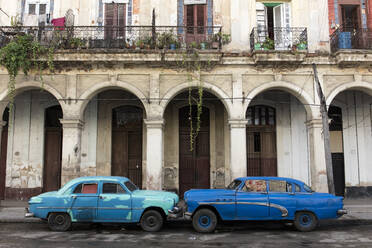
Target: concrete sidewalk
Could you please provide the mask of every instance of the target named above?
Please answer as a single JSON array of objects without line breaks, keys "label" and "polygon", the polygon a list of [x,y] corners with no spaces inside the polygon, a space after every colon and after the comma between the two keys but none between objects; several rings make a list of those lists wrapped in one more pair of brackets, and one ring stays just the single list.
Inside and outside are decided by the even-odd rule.
[{"label": "concrete sidewalk", "polygon": [[[345,207],[348,210],[348,214],[336,220],[342,222],[358,222],[372,224],[372,199],[345,199],[344,203]],[[41,222],[41,220],[36,218],[24,218],[25,211],[25,207],[28,205],[26,201],[0,201],[0,223],[30,223]]]}]

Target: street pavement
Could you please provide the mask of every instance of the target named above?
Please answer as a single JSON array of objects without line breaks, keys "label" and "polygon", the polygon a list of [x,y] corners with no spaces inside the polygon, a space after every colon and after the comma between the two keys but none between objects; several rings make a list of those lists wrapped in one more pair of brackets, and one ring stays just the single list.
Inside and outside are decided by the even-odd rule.
[{"label": "street pavement", "polygon": [[212,234],[200,234],[195,232],[189,222],[175,222],[169,223],[158,233],[151,233],[143,232],[137,226],[107,225],[87,225],[75,224],[71,231],[62,233],[50,231],[45,223],[35,218],[24,219],[24,208],[28,203],[6,201],[0,202],[0,248],[5,247],[84,247],[134,247],[138,248],[145,247],[170,247],[174,248],[191,247],[343,247],[372,247],[372,199],[351,200],[347,199],[344,206],[350,213],[336,220],[323,220],[315,231],[307,233],[298,232],[292,227],[286,227],[279,223],[265,222],[241,223],[225,223],[219,226],[216,232]]}]

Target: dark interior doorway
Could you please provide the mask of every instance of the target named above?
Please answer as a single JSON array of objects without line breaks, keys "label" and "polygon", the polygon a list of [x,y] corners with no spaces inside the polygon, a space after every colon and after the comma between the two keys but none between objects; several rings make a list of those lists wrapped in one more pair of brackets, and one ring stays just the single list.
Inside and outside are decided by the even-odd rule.
[{"label": "dark interior doorway", "polygon": [[120,106],[112,110],[112,163],[111,174],[114,176],[123,176],[128,178],[136,184],[140,188],[142,188],[142,140],[143,118],[143,111],[141,108],[133,106]]},{"label": "dark interior doorway", "polygon": [[63,118],[62,108],[58,105],[47,108],[45,112],[45,123],[44,154],[43,186],[43,192],[54,191],[59,189],[61,185],[61,173],[62,151],[62,126],[59,120]]},{"label": "dark interior doorway", "polygon": [[[179,109],[179,184],[179,193],[182,198],[184,193],[184,192],[190,189],[205,189],[210,188],[210,132],[210,113],[208,108],[204,107],[202,109],[200,130],[193,146],[194,148],[191,152],[190,145],[190,118],[189,120],[190,107],[188,106]],[[197,120],[197,107],[193,104],[192,109],[193,130],[195,130]]]},{"label": "dark interior doorway", "polygon": [[184,21],[186,28],[187,26],[186,35],[186,42],[189,43],[194,41],[196,42],[200,42],[204,40],[206,35],[206,30],[205,26],[207,26],[207,5],[205,4],[194,4],[192,5],[185,5],[184,10],[185,14],[184,15]]},{"label": "dark interior doorway", "polygon": [[277,163],[276,140],[276,113],[274,108],[261,105],[256,105],[258,106],[249,107],[247,111],[247,118],[248,122],[247,129],[247,176],[277,176]]},{"label": "dark interior doorway", "polygon": [[332,166],[333,164],[333,175],[336,195],[344,196],[345,192],[345,168],[344,163],[343,140],[343,136],[342,109],[338,107],[334,106],[330,106],[328,111],[328,115],[330,119],[329,130],[330,130],[331,138]]},{"label": "dark interior doorway", "polygon": [[2,120],[7,123],[6,124],[2,129],[1,141],[0,158],[0,200],[3,200],[5,195],[5,191],[6,171],[7,151],[8,131],[9,114],[9,110],[7,107],[4,111]]},{"label": "dark interior doorway", "polygon": [[341,23],[345,31],[346,30],[352,30],[360,28],[361,24],[360,17],[360,6],[358,5],[341,5]]}]

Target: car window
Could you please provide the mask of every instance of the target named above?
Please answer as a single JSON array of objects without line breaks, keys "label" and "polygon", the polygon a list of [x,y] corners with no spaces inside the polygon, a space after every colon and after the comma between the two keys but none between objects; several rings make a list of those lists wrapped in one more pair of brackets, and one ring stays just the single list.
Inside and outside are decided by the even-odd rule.
[{"label": "car window", "polygon": [[295,192],[301,192],[301,187],[299,185],[295,184]]},{"label": "car window", "polygon": [[269,191],[272,192],[292,192],[292,184],[284,180],[270,180],[269,183]]},{"label": "car window", "polygon": [[243,187],[242,186],[242,191],[247,192],[267,192],[266,181],[264,180],[246,180]]},{"label": "car window", "polygon": [[102,193],[105,194],[125,194],[126,192],[122,187],[122,186],[116,183],[104,183],[102,189]]},{"label": "car window", "polygon": [[95,194],[97,193],[98,185],[97,183],[82,183],[75,187],[73,193],[86,194]]},{"label": "car window", "polygon": [[127,189],[132,192],[133,191],[137,190],[139,188],[129,180],[125,182],[124,181],[124,185],[128,188]]},{"label": "car window", "polygon": [[309,193],[315,192],[309,187],[309,186],[305,184],[304,186],[304,190]]},{"label": "car window", "polygon": [[235,190],[240,186],[241,182],[240,180],[235,180],[229,184],[226,188],[226,189],[231,190]]}]

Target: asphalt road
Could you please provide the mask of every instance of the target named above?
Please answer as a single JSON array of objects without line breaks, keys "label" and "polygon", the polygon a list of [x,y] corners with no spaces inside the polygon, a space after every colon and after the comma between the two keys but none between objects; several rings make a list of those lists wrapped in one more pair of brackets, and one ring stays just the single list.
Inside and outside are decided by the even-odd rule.
[{"label": "asphalt road", "polygon": [[180,223],[167,224],[160,233],[146,233],[137,228],[133,230],[127,230],[121,226],[105,226],[75,225],[71,231],[62,233],[54,232],[50,231],[46,224],[38,223],[4,223],[0,224],[0,247],[46,247],[50,248],[69,247],[132,247],[140,248],[161,247],[181,248],[188,247],[277,247],[372,247],[372,227],[371,223],[343,223],[335,221],[323,223],[314,232],[302,233],[294,230],[290,227],[285,227],[280,224],[270,223],[230,224],[219,227],[215,233],[211,234],[201,234],[194,232],[190,224]]}]

